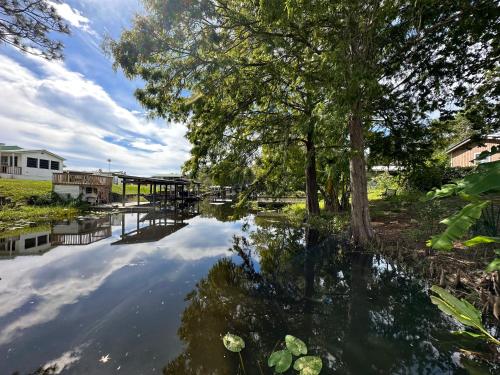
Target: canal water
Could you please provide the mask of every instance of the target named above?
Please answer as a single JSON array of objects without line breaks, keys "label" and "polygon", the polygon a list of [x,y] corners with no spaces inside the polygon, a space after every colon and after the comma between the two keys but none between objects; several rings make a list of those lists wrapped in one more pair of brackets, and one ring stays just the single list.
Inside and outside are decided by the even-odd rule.
[{"label": "canal water", "polygon": [[[458,326],[441,314],[428,298],[427,285],[409,272],[404,272],[387,260],[373,254],[348,252],[332,238],[324,239],[317,233],[233,210],[229,206],[204,203],[179,212],[110,214],[99,218],[82,218],[32,230],[28,233],[0,240],[0,374],[273,374],[267,366],[267,358],[274,349],[279,349],[286,334],[296,335],[308,345],[309,354],[322,358],[323,374],[413,374],[494,373],[495,369],[459,358],[458,349],[465,343],[449,332]],[[244,370],[238,355],[224,349],[221,338],[227,331],[242,336],[247,346],[241,351]]]}]

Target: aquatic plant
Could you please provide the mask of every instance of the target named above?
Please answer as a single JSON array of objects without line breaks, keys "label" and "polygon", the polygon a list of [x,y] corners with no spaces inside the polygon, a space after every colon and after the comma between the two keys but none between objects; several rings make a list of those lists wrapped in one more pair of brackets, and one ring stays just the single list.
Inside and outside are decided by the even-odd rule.
[{"label": "aquatic plant", "polygon": [[[322,359],[316,356],[307,356],[307,347],[305,343],[297,337],[290,335],[285,335],[285,349],[275,351],[268,357],[268,366],[275,369],[273,370],[277,373],[284,373],[291,367],[293,360],[293,356],[300,357],[295,360],[293,367],[301,375],[317,375],[321,372],[322,366]],[[229,351],[239,353],[240,363],[243,369],[244,373],[246,373],[241,355],[241,351],[245,348],[245,341],[240,337],[231,333],[227,333],[223,338],[223,344]]]}]

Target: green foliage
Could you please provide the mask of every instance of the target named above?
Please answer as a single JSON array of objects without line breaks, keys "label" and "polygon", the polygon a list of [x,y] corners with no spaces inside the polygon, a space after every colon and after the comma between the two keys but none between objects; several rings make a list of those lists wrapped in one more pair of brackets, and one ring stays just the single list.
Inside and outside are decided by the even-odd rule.
[{"label": "green foliage", "polygon": [[443,220],[442,223],[447,225],[447,229],[442,233],[433,237],[427,243],[427,245],[440,250],[450,250],[453,246],[453,242],[465,236],[471,227],[481,216],[486,206],[490,205],[490,201],[484,198],[484,195],[497,192],[500,188],[500,162],[491,162],[493,163],[482,164],[478,167],[477,171],[452,184],[448,184],[427,194],[428,199],[434,199],[458,195],[472,202],[463,207],[457,214]]},{"label": "green foliage", "polygon": [[487,272],[491,272],[498,271],[500,270],[500,258],[497,258],[490,262],[486,269]]},{"label": "green foliage", "polygon": [[245,344],[244,340],[240,337],[236,335],[228,333],[223,337],[223,342],[225,347],[230,351],[239,353],[241,350],[245,348]]},{"label": "green foliage", "polygon": [[295,361],[294,365],[294,369],[300,372],[300,375],[316,375],[320,373],[322,368],[322,362],[320,358],[315,356],[307,356],[299,358]]},{"label": "green foliage", "polygon": [[303,354],[307,354],[307,347],[305,343],[301,340],[291,335],[286,335],[285,337],[285,341],[287,349],[295,356],[298,356]]},{"label": "green foliage", "polygon": [[41,56],[49,60],[56,59],[62,59],[62,54],[63,44],[59,41],[51,39],[55,33],[60,33],[69,34],[70,31],[68,25],[50,2],[45,0],[2,0],[0,3],[0,43],[5,43],[10,45],[25,53],[35,55]]},{"label": "green foliage", "polygon": [[268,367],[274,367],[274,371],[277,373],[282,373],[288,370],[292,363],[292,354],[288,349],[284,349],[279,351],[273,352],[270,356],[268,360]]},{"label": "green foliage", "polygon": [[458,213],[441,221],[441,223],[447,225],[446,230],[440,234],[434,236],[427,242],[427,246],[431,247],[438,250],[451,250],[453,247],[453,242],[465,236],[472,225],[480,218],[482,211],[490,202],[488,201],[478,201],[480,202],[471,203],[462,208]]},{"label": "green foliage", "polygon": [[435,285],[431,289],[437,295],[432,295],[430,296],[432,303],[436,305],[441,311],[455,319],[466,326],[473,328],[477,332],[460,331],[457,333],[470,335],[470,336],[487,340],[499,346],[500,342],[492,336],[482,324],[481,319],[481,312],[464,299],[458,299],[445,290]]}]

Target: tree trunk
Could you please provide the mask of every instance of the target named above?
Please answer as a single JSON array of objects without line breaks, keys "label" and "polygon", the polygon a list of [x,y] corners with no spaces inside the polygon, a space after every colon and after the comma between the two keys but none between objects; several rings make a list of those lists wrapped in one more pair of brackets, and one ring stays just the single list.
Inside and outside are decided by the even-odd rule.
[{"label": "tree trunk", "polygon": [[325,207],[326,211],[332,213],[339,212],[340,206],[340,204],[338,198],[338,193],[335,189],[333,180],[331,176],[330,175],[327,179],[326,183],[325,194]]},{"label": "tree trunk", "polygon": [[352,201],[351,204],[351,216],[352,238],[355,244],[360,246],[364,246],[369,244],[374,235],[370,218],[367,191],[367,180],[364,153],[364,140],[361,120],[356,114],[351,114],[349,121],[349,131],[351,147],[350,172],[351,194]]},{"label": "tree trunk", "polygon": [[306,180],[306,203],[307,211],[309,215],[319,215],[319,211],[318,188],[316,174],[316,161],[315,148],[314,143],[312,138],[313,136],[312,132],[309,132],[308,137],[306,144],[306,149],[307,153],[306,158],[305,174]]}]

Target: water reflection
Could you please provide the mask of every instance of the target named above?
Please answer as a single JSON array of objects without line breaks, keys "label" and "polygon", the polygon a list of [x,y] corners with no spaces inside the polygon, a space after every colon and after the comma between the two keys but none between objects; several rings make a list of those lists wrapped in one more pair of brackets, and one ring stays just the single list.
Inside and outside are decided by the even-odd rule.
[{"label": "water reflection", "polygon": [[321,241],[317,232],[308,229],[304,230],[277,223],[259,228],[248,236],[234,238],[232,250],[239,257],[219,260],[208,273],[186,297],[188,304],[182,315],[182,322],[177,334],[185,343],[185,349],[179,356],[164,367],[163,374],[231,374],[242,373],[237,356],[227,352],[221,344],[221,335],[227,332],[236,333],[245,339],[244,359],[247,374],[271,373],[267,367],[267,357],[286,334],[292,334],[305,340],[308,344],[310,352],[321,357],[324,364],[323,373],[341,374],[446,373],[459,371],[448,350],[440,350],[436,337],[444,335],[453,327],[429,301],[422,284],[373,254],[365,253],[346,253],[333,240]]},{"label": "water reflection", "polygon": [[17,370],[21,374],[33,373],[40,366],[44,369],[55,368],[55,373],[82,374],[141,373],[234,375],[240,373],[238,359],[223,347],[220,336],[229,331],[244,337],[247,345],[243,353],[247,374],[264,374],[270,374],[266,361],[273,348],[288,332],[308,342],[309,352],[322,357],[325,374],[456,373],[462,371],[453,360],[456,339],[447,333],[454,327],[429,301],[424,285],[416,278],[374,254],[350,253],[333,239],[325,240],[312,230],[293,227],[284,223],[261,220],[256,224],[253,217],[227,207],[202,203],[199,211],[193,207],[183,212],[171,212],[109,215],[95,222],[63,223],[33,235],[47,235],[50,249],[41,256],[18,256],[0,261],[0,372],[10,374]]}]

